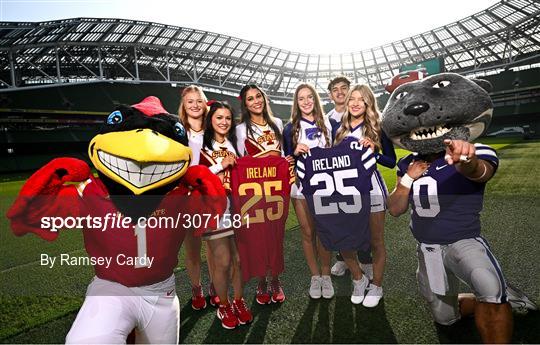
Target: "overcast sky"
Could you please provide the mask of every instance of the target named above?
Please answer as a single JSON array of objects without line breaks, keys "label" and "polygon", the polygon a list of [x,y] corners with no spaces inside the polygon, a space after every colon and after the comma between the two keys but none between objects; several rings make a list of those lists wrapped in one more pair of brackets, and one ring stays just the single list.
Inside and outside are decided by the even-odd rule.
[{"label": "overcast sky", "polygon": [[0,0],[0,20],[5,21],[39,21],[77,17],[105,17],[143,20],[216,32],[270,45],[276,47],[306,53],[331,54],[356,51],[380,45],[411,36],[461,19],[491,6],[498,2],[493,0],[463,0],[443,1],[431,0],[385,1],[381,0],[325,1],[283,0],[259,1],[193,0],[5,0]]}]

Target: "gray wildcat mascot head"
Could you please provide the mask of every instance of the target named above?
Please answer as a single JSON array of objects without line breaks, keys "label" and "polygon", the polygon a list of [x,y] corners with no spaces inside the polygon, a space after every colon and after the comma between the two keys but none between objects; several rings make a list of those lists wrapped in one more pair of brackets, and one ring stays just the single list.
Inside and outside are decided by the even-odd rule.
[{"label": "gray wildcat mascot head", "polygon": [[403,84],[396,88],[391,95],[382,114],[382,127],[387,135],[395,144],[404,149],[422,154],[436,153],[445,150],[444,139],[450,139],[472,141],[484,133],[491,120],[493,109],[493,104],[488,93],[491,89],[491,85],[488,81],[477,79],[468,79],[458,74],[452,73],[442,73],[423,79]]}]

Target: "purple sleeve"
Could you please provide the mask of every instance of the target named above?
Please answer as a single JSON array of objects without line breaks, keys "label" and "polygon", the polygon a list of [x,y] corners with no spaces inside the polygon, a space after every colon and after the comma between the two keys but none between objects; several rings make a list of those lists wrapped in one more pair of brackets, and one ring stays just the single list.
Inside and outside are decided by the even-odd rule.
[{"label": "purple sleeve", "polygon": [[287,156],[291,155],[292,156],[294,152],[294,149],[292,143],[292,123],[289,122],[284,128],[283,133],[284,151],[284,155]]},{"label": "purple sleeve", "polygon": [[332,128],[332,142],[334,142],[336,137],[337,131],[339,129],[340,125],[337,121],[332,118],[329,118],[330,123]]},{"label": "purple sleeve", "polygon": [[382,130],[381,142],[382,148],[382,152],[376,154],[377,163],[378,163],[388,168],[393,169],[396,165],[396,159],[397,159],[393,144]]},{"label": "purple sleeve", "polygon": [[494,172],[495,174],[499,165],[499,160],[497,156],[496,152],[492,147],[480,143],[476,143],[475,146],[476,152],[476,156],[480,159],[484,160],[491,164],[494,168]]}]

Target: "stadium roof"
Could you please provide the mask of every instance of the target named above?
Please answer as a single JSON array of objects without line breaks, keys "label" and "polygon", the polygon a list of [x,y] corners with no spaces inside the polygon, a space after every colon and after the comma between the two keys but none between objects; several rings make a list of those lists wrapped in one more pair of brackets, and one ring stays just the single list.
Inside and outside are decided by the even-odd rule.
[{"label": "stadium roof", "polygon": [[323,94],[330,78],[339,75],[348,75],[355,83],[369,83],[375,91],[381,91],[386,80],[398,72],[400,66],[417,64],[429,60],[442,62],[446,71],[469,74],[540,62],[540,3],[533,0],[509,0],[500,2],[484,10],[456,22],[407,38],[369,49],[340,54],[320,55],[295,52],[212,32],[148,22],[119,19],[80,18],[41,22],[0,22],[0,84],[4,89],[70,82],[85,82],[99,80],[124,80],[140,82],[195,83],[224,92],[235,93],[248,82],[260,84],[275,99],[289,100],[300,82],[311,82]]}]

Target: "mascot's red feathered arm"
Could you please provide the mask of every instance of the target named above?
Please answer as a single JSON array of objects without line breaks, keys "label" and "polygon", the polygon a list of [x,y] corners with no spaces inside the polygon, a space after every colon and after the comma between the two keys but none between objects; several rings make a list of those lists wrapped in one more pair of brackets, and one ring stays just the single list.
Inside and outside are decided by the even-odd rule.
[{"label": "mascot's red feathered arm", "polygon": [[[192,215],[197,214],[207,214],[211,215],[207,228],[212,229],[216,227],[216,215],[222,216],[226,209],[227,203],[227,195],[225,190],[219,177],[211,172],[207,167],[201,165],[197,165],[188,168],[187,172],[182,178],[180,185],[172,193],[178,196],[184,195],[183,199],[181,203],[183,213]],[[199,237],[206,228],[205,228],[195,229],[195,235]]]},{"label": "mascot's red feathered arm", "polygon": [[75,185],[64,185],[65,182],[82,182],[90,177],[90,168],[84,161],[73,158],[57,158],[48,163],[32,175],[23,186],[16,200],[8,211],[7,216],[11,224],[11,228],[15,235],[20,236],[32,232],[45,239],[51,241],[58,237],[58,233],[42,227],[44,217],[57,217],[78,216],[80,206],[80,199]]}]

